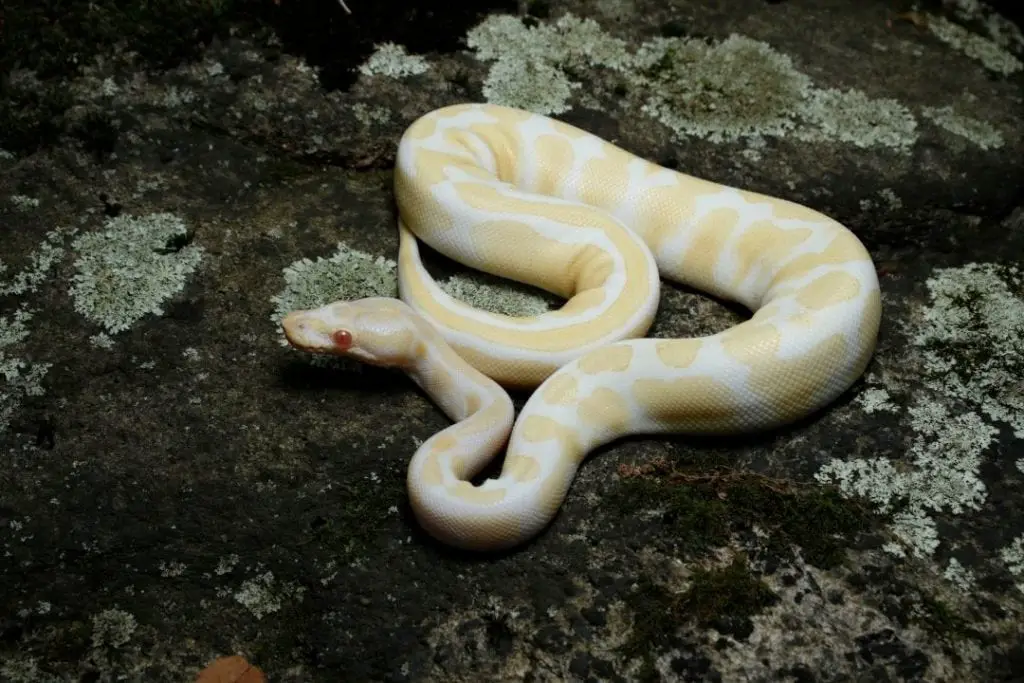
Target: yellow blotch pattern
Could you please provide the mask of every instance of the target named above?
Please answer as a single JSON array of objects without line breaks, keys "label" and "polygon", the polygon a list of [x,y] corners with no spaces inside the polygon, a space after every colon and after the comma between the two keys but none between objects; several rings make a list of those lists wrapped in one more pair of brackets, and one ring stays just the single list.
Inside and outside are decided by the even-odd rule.
[{"label": "yellow blotch pattern", "polygon": [[719,259],[731,238],[739,219],[739,213],[733,208],[720,208],[711,212],[701,220],[693,232],[693,237],[688,248],[683,257],[682,269],[687,275],[687,280],[696,283],[697,287],[717,293],[719,289],[715,277],[715,270]]},{"label": "yellow blotch pattern", "polygon": [[553,405],[567,405],[572,404],[576,400],[578,388],[578,382],[576,378],[568,374],[562,374],[551,379],[543,389],[542,397],[546,403]]},{"label": "yellow blotch pattern", "polygon": [[739,404],[737,398],[728,386],[710,377],[696,376],[671,379],[640,379],[633,384],[633,396],[637,403],[652,419],[686,431],[721,431],[733,427],[737,422]]},{"label": "yellow blotch pattern", "polygon": [[626,370],[632,360],[634,352],[632,347],[624,345],[612,345],[584,355],[579,360],[578,366],[581,371],[587,374],[596,374],[606,372],[620,372]]},{"label": "yellow blotch pattern", "polygon": [[701,339],[681,339],[677,340],[660,341],[655,344],[655,349],[659,359],[669,367],[678,368],[685,368],[690,366],[694,361],[703,345]]},{"label": "yellow blotch pattern", "polygon": [[772,287],[788,279],[797,278],[817,267],[823,265],[836,265],[858,261],[869,261],[870,257],[860,241],[848,230],[838,231],[827,247],[822,252],[803,254],[790,261],[778,271],[772,281]]},{"label": "yellow blotch pattern", "polygon": [[854,300],[859,294],[861,288],[860,283],[854,276],[842,271],[835,271],[823,275],[815,279],[800,289],[796,296],[797,301],[803,306],[816,310],[820,310],[830,306]]},{"label": "yellow blotch pattern", "polygon": [[605,427],[615,433],[624,432],[631,419],[629,406],[625,399],[617,392],[603,387],[597,389],[589,396],[581,401],[577,410],[577,414],[581,422],[592,427]]},{"label": "yellow blotch pattern", "polygon": [[754,367],[748,380],[751,391],[765,400],[765,404],[774,409],[779,419],[787,422],[807,414],[815,407],[816,402],[826,387],[833,382],[845,381],[840,372],[847,359],[847,344],[842,334],[835,334],[822,341],[799,358],[788,360],[774,359]]},{"label": "yellow blotch pattern", "polygon": [[727,353],[741,362],[750,366],[773,361],[776,354],[781,344],[781,335],[779,331],[774,325],[753,323],[749,321],[733,328],[722,334],[721,341],[723,347]]},{"label": "yellow blotch pattern", "polygon": [[514,455],[507,457],[501,474],[511,476],[517,483],[525,483],[536,480],[540,475],[540,464],[534,457],[526,455]]},{"label": "yellow blotch pattern", "polygon": [[563,184],[568,177],[572,168],[574,159],[574,151],[571,143],[563,137],[548,134],[540,136],[534,141],[532,148],[537,157],[537,165],[539,169],[535,191],[546,195],[557,196],[561,194]]},{"label": "yellow blotch pattern", "polygon": [[625,200],[629,185],[628,155],[613,146],[606,144],[602,146],[607,156],[589,159],[582,167],[578,190],[579,199],[588,204],[610,208],[619,206]]},{"label": "yellow blotch pattern", "polygon": [[445,488],[451,496],[469,503],[479,505],[489,505],[497,503],[504,499],[507,493],[504,488],[487,490],[477,487],[466,481],[460,481]]},{"label": "yellow blotch pattern", "polygon": [[747,227],[737,239],[734,249],[739,265],[733,279],[734,286],[741,283],[760,263],[772,264],[811,236],[812,230],[805,228],[783,229],[771,221],[760,221]]},{"label": "yellow blotch pattern", "polygon": [[549,417],[538,415],[530,415],[524,419],[521,429],[524,440],[528,442],[540,442],[554,440],[559,442],[561,452],[565,453],[574,458],[581,454],[582,449],[575,431],[571,427],[564,425]]}]

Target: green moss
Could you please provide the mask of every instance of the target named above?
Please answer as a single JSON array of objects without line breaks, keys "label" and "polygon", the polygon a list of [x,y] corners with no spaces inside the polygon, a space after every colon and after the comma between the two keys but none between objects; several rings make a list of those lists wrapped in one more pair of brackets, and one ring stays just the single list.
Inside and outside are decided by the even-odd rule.
[{"label": "green moss", "polygon": [[[862,502],[847,499],[831,487],[807,486],[714,465],[677,468],[664,460],[638,468],[623,468],[622,473],[628,475],[609,499],[625,511],[634,511],[637,506],[664,509],[663,520],[672,532],[673,540],[684,554],[694,556],[727,543],[733,531],[756,525],[766,534],[764,542],[769,551],[784,555],[794,546],[799,547],[805,561],[817,567],[828,568],[842,562],[845,549],[854,537],[880,523],[880,519]],[[808,520],[814,520],[813,531],[808,527]]]},{"label": "green moss", "polygon": [[644,669],[648,679],[653,671],[652,652],[671,641],[676,630],[687,623],[692,623],[701,628],[711,628],[743,638],[752,630],[751,618],[777,602],[779,598],[762,580],[752,573],[745,557],[738,556],[724,567],[698,568],[691,577],[689,586],[683,593],[671,593],[646,581],[626,600],[635,614],[632,634],[619,650],[628,657],[644,657]]},{"label": "green moss", "polygon": [[960,615],[944,601],[926,594],[921,594],[921,608],[908,611],[910,620],[948,642],[977,638],[979,634],[977,630],[971,627],[968,621]]},{"label": "green moss", "polygon": [[680,600],[680,607],[697,621],[698,625],[707,627],[720,616],[727,615],[731,618],[750,618],[778,601],[777,596],[763,581],[752,574],[745,558],[737,558],[723,568],[698,569],[692,578],[692,585]]}]

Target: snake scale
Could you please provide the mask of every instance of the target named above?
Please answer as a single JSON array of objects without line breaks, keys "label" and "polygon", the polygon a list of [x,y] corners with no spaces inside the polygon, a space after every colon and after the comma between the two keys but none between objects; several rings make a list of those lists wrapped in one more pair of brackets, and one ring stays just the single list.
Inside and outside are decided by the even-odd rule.
[{"label": "snake scale", "polygon": [[[771,429],[804,417],[834,401],[864,372],[876,343],[882,313],[876,267],[858,237],[836,221],[803,205],[707,181],[653,164],[587,132],[545,116],[490,104],[461,104],[434,110],[412,123],[399,141],[394,178],[400,241],[398,263],[400,299],[373,297],[290,313],[282,323],[288,341],[299,350],[344,356],[405,371],[454,423],[426,440],[413,455],[406,475],[410,502],[419,525],[440,541],[466,550],[509,549],[539,534],[556,515],[583,460],[593,450],[627,434],[726,434]],[[474,308],[445,293],[421,263],[418,241],[471,268],[538,287],[566,300],[562,307],[536,316],[512,317]],[[657,310],[661,276],[750,308],[752,317],[720,333],[697,338],[644,338]],[[501,474],[478,485],[470,480],[505,449]],[[505,388],[535,388],[517,418]]]}]

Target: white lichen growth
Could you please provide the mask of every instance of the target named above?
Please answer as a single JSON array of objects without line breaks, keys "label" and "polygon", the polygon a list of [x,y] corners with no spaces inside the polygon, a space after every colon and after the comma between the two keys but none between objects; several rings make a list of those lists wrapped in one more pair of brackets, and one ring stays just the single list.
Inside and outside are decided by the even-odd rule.
[{"label": "white lichen growth", "polygon": [[467,44],[481,61],[492,62],[483,90],[489,102],[524,108],[544,115],[569,111],[573,94],[581,91],[581,82],[570,75],[589,69],[604,69],[626,89],[627,97],[616,97],[624,107],[635,108],[670,128],[679,138],[699,137],[718,142],[800,133],[802,139],[829,139],[864,147],[881,145],[903,150],[917,140],[916,121],[908,109],[890,99],[875,100],[858,91],[815,90],[809,77],[795,68],[791,59],[765,43],[736,34],[716,43],[681,37],[652,39],[631,50],[626,42],[605,32],[596,21],[565,14],[555,22],[526,26],[519,17],[494,14],[467,33]]},{"label": "white lichen growth", "polygon": [[231,572],[238,563],[240,559],[239,555],[233,553],[219,559],[216,569],[214,570],[216,575],[223,575]]},{"label": "white lichen growth", "polygon": [[972,570],[964,566],[954,557],[949,560],[949,562],[943,573],[943,577],[948,581],[959,591],[964,594],[969,594],[974,588],[976,584],[976,575]]},{"label": "white lichen growth", "polygon": [[811,125],[799,131],[797,138],[809,140],[837,140],[862,148],[882,146],[894,149],[907,149],[917,140],[917,122],[909,109],[893,99],[872,99],[862,92],[855,90],[822,89],[810,92],[799,108],[799,114]]},{"label": "white lichen growth", "polygon": [[[398,291],[395,261],[381,256],[374,256],[339,243],[334,254],[327,258],[319,257],[314,260],[304,258],[291,264],[283,270],[285,287],[270,299],[275,307],[270,320],[278,327],[285,316],[292,311],[317,308],[337,300],[348,300],[369,297],[397,297]],[[278,340],[283,346],[288,344],[281,332]]]},{"label": "white lichen growth", "polygon": [[1000,551],[1000,557],[1006,565],[1009,572],[1016,579],[1020,580],[1015,586],[1024,594],[1024,534],[1014,539],[1011,544]]},{"label": "white lichen growth", "polygon": [[961,26],[939,16],[930,16],[928,22],[928,28],[937,38],[968,56],[980,62],[985,68],[1005,76],[1012,74],[1024,68],[1024,63],[993,40],[976,34]]},{"label": "white lichen growth", "polygon": [[493,284],[474,274],[468,276],[454,275],[439,283],[442,289],[455,298],[476,308],[511,316],[530,316],[539,315],[551,310],[550,300],[539,294],[528,291],[524,288],[504,283],[500,284]]},{"label": "white lichen growth", "polygon": [[92,620],[93,631],[92,636],[93,646],[97,648],[107,647],[116,649],[128,643],[138,627],[136,619],[132,614],[117,608],[106,610],[94,616]]},{"label": "white lichen growth", "polygon": [[375,124],[383,124],[388,122],[391,118],[391,114],[390,110],[382,106],[375,106],[371,107],[365,103],[359,102],[352,105],[351,110],[353,115],[363,126],[368,127]]},{"label": "white lichen growth", "polygon": [[15,355],[12,350],[26,339],[29,333],[26,324],[33,314],[23,306],[8,316],[0,316],[0,433],[6,431],[14,414],[21,406],[25,398],[42,395],[44,391],[42,381],[51,367],[50,363],[33,363]]},{"label": "white lichen growth", "polygon": [[866,413],[885,412],[898,412],[898,407],[890,401],[890,394],[883,388],[868,388],[859,394],[856,399]]},{"label": "white lichen growth", "polygon": [[270,614],[280,611],[285,601],[291,599],[301,599],[305,589],[300,586],[290,585],[277,585],[272,572],[267,571],[249,580],[244,581],[239,589],[234,595],[235,600],[244,606],[259,620]]},{"label": "white lichen growth", "polygon": [[[27,266],[8,280],[0,280],[0,296],[15,295],[19,296],[36,292],[41,285],[46,282],[53,267],[63,258],[65,251],[62,245],[65,239],[75,233],[75,229],[59,228],[47,233],[46,238],[31,255]],[[7,266],[0,260],[0,277],[7,271]]]},{"label": "white lichen growth", "polygon": [[569,101],[573,91],[580,85],[569,80],[561,70],[544,61],[528,59],[520,55],[511,55],[499,59],[490,70],[483,84],[482,94],[489,103],[519,108],[547,115],[562,113],[570,109]]},{"label": "white lichen growth", "polygon": [[179,244],[187,238],[186,226],[179,217],[168,213],[156,213],[139,217],[124,215],[108,219],[103,230],[78,236],[73,244],[78,257],[70,291],[76,310],[92,322],[102,325],[108,334],[114,334],[127,329],[148,314],[161,315],[163,303],[183,289],[189,276],[200,264],[204,251],[202,247],[194,244]]},{"label": "white lichen growth", "polygon": [[89,337],[89,341],[91,345],[97,348],[105,349],[109,350],[115,346],[114,339],[104,332],[99,332]]},{"label": "white lichen growth", "polygon": [[789,57],[773,50],[768,44],[734,34],[723,41],[710,45],[701,40],[680,38],[660,38],[646,43],[636,54],[640,73],[652,89],[642,110],[665,124],[680,136],[702,137],[717,142],[753,136],[780,136],[796,127],[795,107],[811,90],[811,80],[795,69]]},{"label": "white lichen growth", "polygon": [[391,42],[386,42],[375,46],[375,51],[359,68],[360,73],[366,76],[374,76],[379,75],[391,78],[402,78],[407,76],[423,74],[430,66],[422,56],[408,54],[405,47]]},{"label": "white lichen growth", "polygon": [[[23,297],[36,292],[49,278],[49,273],[64,256],[63,240],[75,233],[73,229],[60,228],[48,232],[44,241],[30,256],[28,265],[7,279],[0,278],[0,296],[18,296],[21,302],[11,314],[0,315],[0,433],[6,431],[14,414],[28,397],[41,396],[44,392],[42,381],[51,367],[50,363],[29,361],[17,353],[29,335],[27,323],[34,314]],[[7,266],[0,262],[0,277],[7,273]]]},{"label": "white lichen growth", "polygon": [[27,212],[39,207],[40,203],[39,199],[20,194],[10,195],[10,201],[17,211]]},{"label": "white lichen growth", "polygon": [[7,681],[11,683],[36,683],[49,680],[43,677],[37,659],[26,655],[15,655],[5,658],[0,665],[0,680]]},{"label": "white lichen growth", "polygon": [[939,269],[926,283],[934,303],[923,312],[923,323],[912,341],[923,353],[927,386],[948,396],[975,406],[990,419],[1007,424],[1017,438],[1024,438],[1024,304],[1024,277],[1017,267],[992,264],[972,263],[960,268]]},{"label": "white lichen growth", "polygon": [[[901,543],[885,546],[892,554],[903,555],[907,549],[917,557],[929,557],[941,543],[933,515],[940,513],[959,515],[979,509],[986,499],[986,489],[979,476],[982,458],[1000,432],[984,418],[1010,425],[1018,439],[1024,437],[1024,332],[1024,290],[1017,268],[990,264],[970,264],[962,268],[939,269],[927,283],[933,303],[923,311],[921,324],[911,339],[922,355],[924,392],[909,410],[909,427],[915,433],[904,460],[877,458],[830,461],[816,476],[821,481],[837,485],[845,494],[863,497],[884,513],[893,513],[893,533]],[[963,407],[972,405],[978,412]]]},{"label": "white lichen growth", "polygon": [[1004,139],[1001,133],[993,126],[987,122],[962,115],[957,113],[952,106],[924,107],[921,114],[945,130],[968,140],[985,150],[999,148],[1004,145]]}]

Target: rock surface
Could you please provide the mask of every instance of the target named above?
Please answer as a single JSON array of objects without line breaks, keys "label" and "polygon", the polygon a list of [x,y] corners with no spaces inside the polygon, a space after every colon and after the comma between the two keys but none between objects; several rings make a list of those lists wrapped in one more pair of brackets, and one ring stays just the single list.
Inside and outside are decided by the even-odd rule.
[{"label": "rock surface", "polygon": [[[88,54],[37,45],[7,68],[0,164],[0,644],[0,681],[188,681],[218,656],[241,655],[274,681],[1024,681],[1024,123],[1024,41],[1017,27],[981,3],[962,0],[906,12],[885,2],[542,1],[492,4],[471,15],[422,10],[281,1],[281,6],[209,3],[171,24],[177,43],[154,32],[115,36]],[[307,358],[284,346],[275,322],[288,310],[340,298],[393,293],[396,236],[390,176],[397,139],[414,118],[446,103],[487,99],[550,113],[671,168],[807,204],[837,218],[859,234],[878,264],[885,308],[878,353],[863,380],[830,409],[780,433],[740,439],[629,439],[590,458],[553,526],[526,548],[488,559],[453,552],[419,533],[406,507],[404,471],[414,447],[448,422],[403,375]],[[724,329],[747,313],[667,284],[653,336],[697,335]],[[493,310],[540,311],[554,302],[432,257],[431,268],[458,296]],[[10,27],[47,23],[21,5],[3,17]],[[89,13],[74,3],[66,22]]]}]

